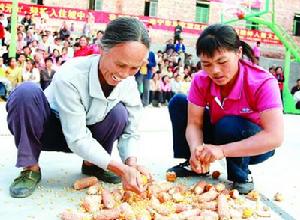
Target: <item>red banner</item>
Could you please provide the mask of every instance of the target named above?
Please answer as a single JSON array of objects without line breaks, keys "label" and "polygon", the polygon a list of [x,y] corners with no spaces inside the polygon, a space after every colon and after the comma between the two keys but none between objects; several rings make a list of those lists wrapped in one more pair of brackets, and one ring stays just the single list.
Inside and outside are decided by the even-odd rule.
[{"label": "red banner", "polygon": [[[29,13],[36,17],[39,17],[46,13],[50,19],[56,19],[72,20],[81,21],[86,21],[92,17],[95,23],[107,23],[121,16],[131,16],[131,15],[118,14],[105,12],[101,11],[95,11],[79,9],[69,8],[56,7],[52,7],[40,5],[35,5],[19,3],[18,6],[18,13],[25,16],[25,13]],[[262,31],[245,29],[240,28],[236,28],[236,30],[239,35],[241,39],[251,41],[260,41],[261,43],[272,44],[281,44],[280,40],[276,37],[274,33]],[[177,20],[164,19],[152,17],[140,16],[133,16],[137,18],[147,25],[152,24],[152,29],[158,29],[167,31],[174,32],[174,28],[177,24]],[[184,33],[194,34],[198,36],[208,25],[206,24],[191,22],[187,22],[181,21],[180,24],[183,28]],[[0,4],[0,8],[4,13],[11,14],[11,2],[4,2]]]},{"label": "red banner", "polygon": [[210,2],[220,2],[224,4],[233,4],[237,2],[238,3],[242,5],[249,6],[247,7],[254,8],[258,8],[258,10],[261,6],[262,2],[262,0],[234,0],[236,1],[228,0],[210,0]]}]

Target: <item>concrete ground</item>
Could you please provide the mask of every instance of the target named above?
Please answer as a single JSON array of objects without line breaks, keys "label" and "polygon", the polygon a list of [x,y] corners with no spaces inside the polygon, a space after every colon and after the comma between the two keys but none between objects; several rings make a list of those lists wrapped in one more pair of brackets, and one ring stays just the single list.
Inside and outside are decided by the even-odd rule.
[{"label": "concrete ground", "polygon": [[[7,129],[6,119],[5,104],[0,102],[0,147],[2,155],[0,158],[0,219],[18,220],[43,219],[49,220],[58,219],[58,214],[63,210],[70,208],[78,208],[79,201],[84,196],[85,192],[75,192],[71,187],[74,181],[83,176],[79,173],[82,161],[79,157],[73,154],[69,154],[52,152],[42,152],[40,159],[40,164],[42,168],[42,180],[38,188],[34,194],[28,198],[22,199],[14,199],[9,196],[9,185],[18,174],[20,170],[15,168],[16,158],[16,147],[15,149],[13,138]],[[300,116],[294,115],[285,115],[285,140],[282,146],[276,152],[275,156],[264,163],[251,168],[255,181],[256,188],[261,194],[263,203],[271,208],[272,212],[272,217],[268,219],[300,219],[300,199],[299,172],[300,162],[299,158],[300,152],[300,141],[299,134]],[[172,158],[172,136],[171,127],[168,114],[166,107],[159,108],[145,107],[140,129],[142,134],[141,143],[141,156],[138,161],[150,168],[156,179],[164,179],[165,170],[171,166],[181,161]],[[221,180],[226,180],[225,162],[221,161],[212,165],[211,171],[218,170],[222,172]],[[281,202],[274,202],[273,197],[276,192],[282,193],[285,199]],[[196,177],[182,180],[188,183],[192,183],[198,180]],[[113,157],[118,158],[117,154],[114,150]]]}]

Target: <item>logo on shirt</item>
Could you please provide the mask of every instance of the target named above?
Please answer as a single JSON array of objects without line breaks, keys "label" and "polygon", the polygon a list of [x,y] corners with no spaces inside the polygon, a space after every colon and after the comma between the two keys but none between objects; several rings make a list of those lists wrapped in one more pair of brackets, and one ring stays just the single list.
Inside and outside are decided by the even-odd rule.
[{"label": "logo on shirt", "polygon": [[243,113],[249,113],[253,112],[250,108],[246,107],[242,108],[240,112]]}]

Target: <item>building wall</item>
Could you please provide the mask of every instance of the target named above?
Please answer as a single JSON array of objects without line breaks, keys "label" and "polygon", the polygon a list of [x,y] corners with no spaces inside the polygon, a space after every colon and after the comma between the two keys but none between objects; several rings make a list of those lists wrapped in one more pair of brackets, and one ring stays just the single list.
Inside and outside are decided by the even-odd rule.
[{"label": "building wall", "polygon": [[[88,0],[84,1],[80,0],[62,1],[56,0],[43,0],[44,5],[48,6],[65,7],[74,8],[78,8],[87,9],[89,6],[89,2]],[[25,0],[27,1],[32,4],[30,0]]]},{"label": "building wall", "polygon": [[[158,17],[168,19],[186,21],[194,21],[196,8],[196,0],[158,0]],[[293,19],[295,14],[300,12],[300,4],[296,4],[297,0],[276,0],[275,10],[276,8],[276,21],[291,35],[293,31]],[[145,0],[103,0],[103,11],[118,13],[137,15],[144,15]],[[56,6],[87,9],[89,0],[57,1],[59,0],[44,0],[44,4],[50,6]],[[220,22],[222,7],[222,3],[216,2],[210,2],[209,23],[211,24]],[[156,30],[156,36],[153,37],[153,41],[159,42],[163,42],[172,36],[173,33]],[[194,45],[195,41],[195,37],[185,34],[184,36],[185,40],[188,45]],[[293,37],[299,46],[300,44],[300,37]],[[22,2],[31,4],[31,0],[23,0]],[[272,45],[266,45],[267,50],[271,50]],[[265,18],[267,19],[271,19],[270,15]]]},{"label": "building wall", "polygon": [[166,19],[180,20],[187,21],[194,21],[195,17],[196,5],[196,0],[183,0],[185,1],[179,0],[171,0],[173,1],[167,0],[158,0],[158,17]]}]

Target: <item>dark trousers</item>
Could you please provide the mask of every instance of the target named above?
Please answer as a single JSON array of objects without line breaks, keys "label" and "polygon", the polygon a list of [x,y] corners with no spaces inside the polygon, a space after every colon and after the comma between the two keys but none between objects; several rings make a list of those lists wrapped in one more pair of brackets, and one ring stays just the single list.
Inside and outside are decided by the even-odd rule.
[{"label": "dark trousers", "polygon": [[[261,129],[259,126],[239,116],[228,116],[221,118],[214,126],[210,122],[210,117],[207,109],[204,114],[203,137],[204,143],[209,144],[220,145],[238,141],[245,139],[258,133]],[[176,94],[171,100],[168,106],[173,130],[173,150],[175,158],[181,158],[190,159],[190,150],[185,136],[185,132],[187,124],[188,104],[187,97],[182,94]],[[239,182],[243,182],[247,181],[249,172],[248,166],[251,165],[260,163],[266,160],[275,154],[275,150],[260,155],[248,157],[226,157],[227,165],[227,172],[228,180]]]},{"label": "dark trousers", "polygon": [[162,92],[160,91],[150,91],[149,96],[149,102],[152,103],[153,106],[158,106],[159,103],[163,103],[163,99]]},{"label": "dark trousers", "polygon": [[[62,129],[60,121],[53,110],[51,110],[47,100],[41,88],[35,84],[30,82],[25,82],[16,88],[10,95],[7,102],[6,107],[8,114],[7,119],[10,132],[14,135],[14,139],[17,150],[17,167],[26,167],[38,163],[38,161],[41,151],[54,151],[71,152],[67,145]],[[110,111],[103,121],[87,126],[91,132],[93,137],[98,141],[109,154],[112,152],[113,144],[121,135],[128,121],[128,113],[124,105],[119,103]]]}]

